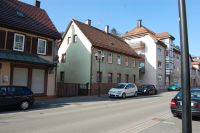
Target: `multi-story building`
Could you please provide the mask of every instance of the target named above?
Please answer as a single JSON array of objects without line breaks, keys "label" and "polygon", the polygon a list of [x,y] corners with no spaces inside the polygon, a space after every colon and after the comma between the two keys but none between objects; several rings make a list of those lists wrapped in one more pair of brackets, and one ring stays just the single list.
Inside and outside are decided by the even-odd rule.
[{"label": "multi-story building", "polygon": [[195,60],[197,61],[192,62],[192,66],[191,77],[190,83],[192,87],[200,87],[200,61]]},{"label": "multi-story building", "polygon": [[[177,84],[175,85],[181,86],[181,53],[180,49],[179,49],[175,47],[173,49],[173,63],[172,61],[173,65],[173,68],[171,72],[172,72],[171,75],[171,79],[170,83],[173,84]],[[169,69],[170,65],[169,66],[166,62],[166,70]]]},{"label": "multi-story building", "polygon": [[139,57],[135,52],[125,41],[118,37],[114,35],[109,33],[109,26],[106,26],[104,31],[96,28],[91,25],[91,20],[88,20],[84,23],[80,22],[76,20],[72,20],[69,24],[67,28],[62,41],[58,52],[59,56],[58,73],[58,82],[68,83],[89,84],[89,91],[91,95],[92,95],[97,93],[97,85],[100,81],[101,87],[101,93],[103,89],[110,89],[111,86],[119,82],[133,82],[137,84],[139,79],[138,59]]},{"label": "multi-story building", "polygon": [[142,84],[153,84],[159,89],[164,89],[165,87],[165,57],[167,45],[162,41],[160,40],[160,36],[142,25],[142,20],[138,20],[137,22],[137,26],[133,29],[125,34],[123,37],[123,38],[138,54],[142,56],[142,58],[140,61],[140,80]]},{"label": "multi-story building", "polygon": [[61,38],[59,33],[45,11],[40,8],[40,2],[37,0],[35,6],[30,5],[16,0],[1,0],[0,3],[0,85],[7,85],[28,86],[32,90],[35,95],[42,96],[55,96],[56,80],[56,73],[54,65],[54,58],[56,55],[57,47],[55,43],[56,39],[60,39]]}]

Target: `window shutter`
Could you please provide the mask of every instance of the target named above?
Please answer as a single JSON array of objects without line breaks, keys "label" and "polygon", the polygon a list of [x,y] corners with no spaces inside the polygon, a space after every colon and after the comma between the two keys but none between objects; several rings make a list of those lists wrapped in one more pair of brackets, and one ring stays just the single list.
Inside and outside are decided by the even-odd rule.
[{"label": "window shutter", "polygon": [[0,49],[4,49],[5,45],[5,38],[6,32],[2,30],[0,30]]},{"label": "window shutter", "polygon": [[52,56],[52,41],[48,41],[47,46],[47,51],[46,49],[47,53],[47,56]]},{"label": "window shutter", "polygon": [[34,37],[32,39],[32,50],[31,50],[33,54],[37,54],[37,51],[38,39]]},{"label": "window shutter", "polygon": [[10,50],[13,50],[14,40],[14,33],[12,32],[8,32],[7,35],[7,39],[6,48]]},{"label": "window shutter", "polygon": [[30,50],[31,46],[30,48],[31,44],[31,37],[30,36],[26,36],[25,39],[25,50],[23,50],[27,53],[30,53]]}]

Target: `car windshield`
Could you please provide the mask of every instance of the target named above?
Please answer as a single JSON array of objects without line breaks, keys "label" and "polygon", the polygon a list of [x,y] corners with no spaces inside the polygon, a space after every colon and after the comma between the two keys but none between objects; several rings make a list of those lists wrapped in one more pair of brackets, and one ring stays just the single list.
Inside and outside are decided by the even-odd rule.
[{"label": "car windshield", "polygon": [[[191,98],[194,99],[200,99],[200,89],[193,89],[195,90],[191,90]],[[179,92],[176,96],[177,99],[182,99],[182,92]]]},{"label": "car windshield", "polygon": [[147,87],[150,85],[142,85],[138,88],[141,89],[149,88]]},{"label": "car windshield", "polygon": [[127,85],[123,84],[118,84],[118,86],[114,88],[118,89],[122,89]]}]

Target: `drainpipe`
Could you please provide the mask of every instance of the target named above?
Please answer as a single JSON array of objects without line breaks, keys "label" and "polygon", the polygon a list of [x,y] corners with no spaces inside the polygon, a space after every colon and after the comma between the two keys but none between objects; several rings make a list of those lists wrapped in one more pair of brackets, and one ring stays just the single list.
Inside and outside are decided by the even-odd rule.
[{"label": "drainpipe", "polygon": [[[88,92],[89,92],[88,95],[91,95],[91,91],[92,82],[92,78],[93,72],[92,74],[93,70],[92,66],[93,62],[93,51],[94,47],[92,46],[91,46],[91,58],[90,71],[90,85],[89,83],[90,86],[88,88]],[[89,90],[90,90],[90,91],[89,91]]]}]

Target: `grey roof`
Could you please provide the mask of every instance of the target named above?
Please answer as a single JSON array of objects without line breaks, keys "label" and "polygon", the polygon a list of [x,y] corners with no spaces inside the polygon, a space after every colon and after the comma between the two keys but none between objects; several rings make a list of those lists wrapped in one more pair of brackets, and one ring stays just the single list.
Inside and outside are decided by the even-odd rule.
[{"label": "grey roof", "polygon": [[0,60],[15,61],[25,63],[35,64],[42,65],[52,65],[54,64],[50,62],[44,59],[43,59],[37,55],[33,54],[27,54],[22,52],[10,51],[4,50],[0,50]]}]

